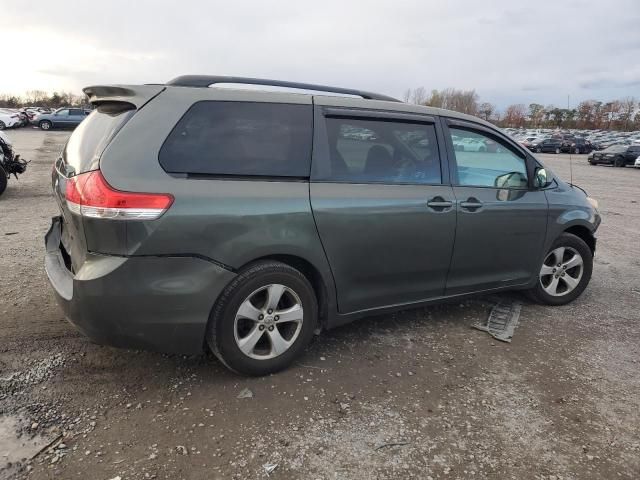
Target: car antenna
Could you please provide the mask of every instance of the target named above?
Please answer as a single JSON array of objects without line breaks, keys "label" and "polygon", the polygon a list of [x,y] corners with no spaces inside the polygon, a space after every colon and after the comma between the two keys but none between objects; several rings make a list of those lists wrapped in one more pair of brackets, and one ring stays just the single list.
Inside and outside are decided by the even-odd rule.
[{"label": "car antenna", "polygon": [[[572,153],[571,148],[569,148],[569,152],[570,170],[570,180],[569,184],[573,187],[573,180],[572,161]],[[570,96],[568,93],[567,98],[567,110],[571,109],[570,108]]]}]

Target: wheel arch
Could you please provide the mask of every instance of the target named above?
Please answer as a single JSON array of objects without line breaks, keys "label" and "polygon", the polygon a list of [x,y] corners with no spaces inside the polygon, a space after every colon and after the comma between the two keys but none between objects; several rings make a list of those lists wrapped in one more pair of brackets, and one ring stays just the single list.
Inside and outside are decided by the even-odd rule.
[{"label": "wheel arch", "polygon": [[583,225],[577,224],[565,229],[563,233],[568,233],[576,236],[583,240],[589,247],[593,255],[595,254],[596,242],[595,236],[591,230],[587,227]]}]

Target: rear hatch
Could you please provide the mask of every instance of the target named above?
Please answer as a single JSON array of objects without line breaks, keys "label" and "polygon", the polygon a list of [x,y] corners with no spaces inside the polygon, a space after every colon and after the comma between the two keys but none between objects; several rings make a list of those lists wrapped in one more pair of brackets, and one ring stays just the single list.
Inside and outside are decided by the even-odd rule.
[{"label": "rear hatch", "polygon": [[[67,267],[72,272],[77,272],[84,262],[88,249],[84,230],[85,222],[92,221],[79,214],[78,206],[68,200],[69,194],[85,181],[87,172],[98,171],[100,164],[100,157],[105,149],[131,117],[147,102],[163,90],[162,86],[143,86],[139,87],[88,87],[85,91],[96,108],[74,131],[55,163],[52,175],[52,184],[55,197],[60,209],[62,219],[60,226],[61,251]],[[123,222],[115,222],[110,231],[116,242],[118,238],[126,239],[126,231]]]}]

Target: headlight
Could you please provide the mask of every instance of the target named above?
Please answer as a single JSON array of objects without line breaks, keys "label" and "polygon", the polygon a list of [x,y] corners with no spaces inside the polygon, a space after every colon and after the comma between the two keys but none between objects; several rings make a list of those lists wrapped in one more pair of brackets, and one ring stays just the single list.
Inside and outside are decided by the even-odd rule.
[{"label": "headlight", "polygon": [[590,197],[586,197],[587,200],[593,208],[597,210],[598,208],[598,201],[595,199]]}]

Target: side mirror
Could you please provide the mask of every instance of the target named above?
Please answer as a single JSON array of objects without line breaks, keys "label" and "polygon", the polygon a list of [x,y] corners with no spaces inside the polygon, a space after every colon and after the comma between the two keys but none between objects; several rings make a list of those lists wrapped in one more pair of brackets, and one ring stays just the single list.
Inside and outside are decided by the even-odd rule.
[{"label": "side mirror", "polygon": [[497,177],[494,182],[494,186],[498,188],[526,188],[527,181],[525,176],[524,176],[519,172],[510,172]]},{"label": "side mirror", "polygon": [[534,179],[534,184],[535,188],[539,188],[540,189],[548,187],[551,183],[551,177],[547,174],[546,169],[542,168],[536,168]]}]

